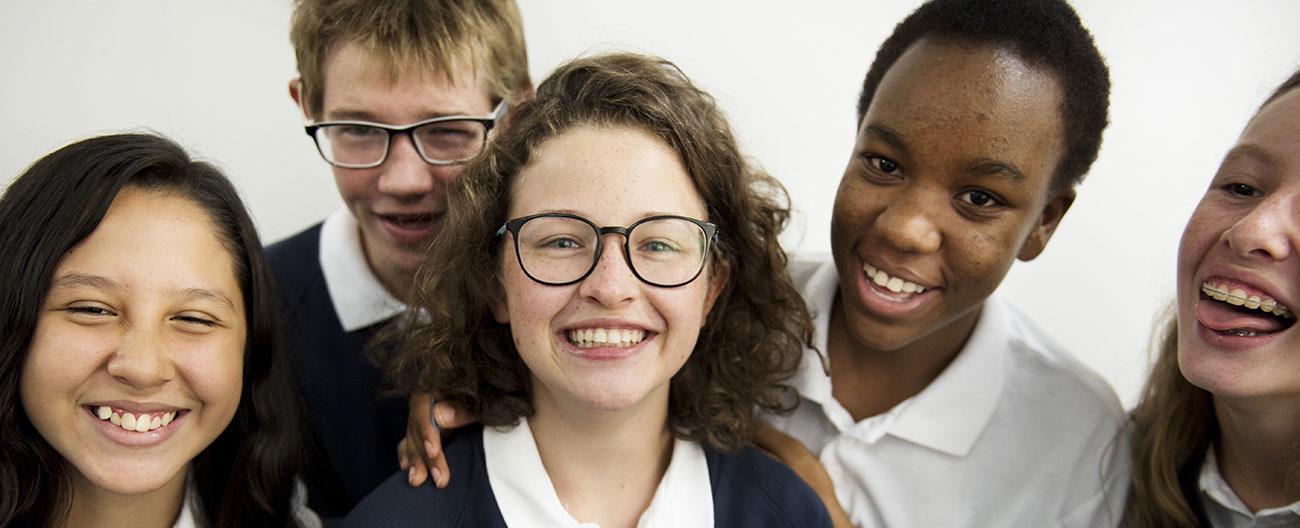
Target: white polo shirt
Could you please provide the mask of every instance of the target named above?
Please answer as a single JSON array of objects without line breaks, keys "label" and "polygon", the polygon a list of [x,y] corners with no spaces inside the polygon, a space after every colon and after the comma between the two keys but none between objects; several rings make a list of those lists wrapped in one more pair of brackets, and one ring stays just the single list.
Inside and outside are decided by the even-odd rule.
[{"label": "white polo shirt", "polygon": [[1199,475],[1198,486],[1202,494],[1202,502],[1208,519],[1214,528],[1269,528],[1300,527],[1300,501],[1284,506],[1252,512],[1235,493],[1224,479],[1217,463],[1214,446],[1211,446],[1207,453]]},{"label": "white polo shirt", "polygon": [[[572,517],[560,500],[545,469],[526,418],[522,418],[519,426],[499,430],[486,426],[483,431],[483,445],[487,474],[499,509],[508,526],[542,526],[556,528],[599,528],[598,524],[581,522]],[[653,499],[639,519],[638,528],[677,528],[712,527],[714,519],[712,493],[707,463],[703,450],[697,443],[676,439],[670,463],[657,488]]]},{"label": "white polo shirt", "polygon": [[[1129,470],[1128,439],[1122,432],[1127,417],[1110,386],[1031,324],[1025,316],[993,296],[985,302],[973,334],[951,364],[926,389],[884,413],[857,422],[833,397],[831,380],[817,351],[808,349],[792,383],[804,399],[793,414],[769,419],[780,429],[804,442],[820,458],[835,484],[837,496],[857,527],[992,527],[996,526],[1083,527],[1115,526],[1119,521],[1128,489]],[[792,262],[791,273],[815,318],[814,345],[826,351],[831,307],[839,288],[834,262],[828,259]]]},{"label": "white polo shirt", "polygon": [[319,259],[329,296],[345,332],[352,332],[388,319],[401,313],[405,308],[404,304],[388,292],[368,264],[362,244],[359,227],[355,218],[347,208],[339,208],[324,221],[320,232]]}]

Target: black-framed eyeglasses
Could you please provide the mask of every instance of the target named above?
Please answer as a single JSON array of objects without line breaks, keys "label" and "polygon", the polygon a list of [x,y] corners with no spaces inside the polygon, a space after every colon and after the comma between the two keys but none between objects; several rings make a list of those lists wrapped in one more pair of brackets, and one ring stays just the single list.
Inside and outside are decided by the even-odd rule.
[{"label": "black-framed eyeglasses", "polygon": [[446,116],[429,119],[403,126],[397,126],[363,121],[345,120],[323,122],[305,126],[305,131],[314,141],[322,157],[336,167],[357,169],[377,167],[386,161],[394,136],[405,134],[411,139],[419,155],[425,162],[435,165],[451,165],[463,163],[478,155],[485,148],[488,133],[505,114],[509,106],[503,99],[489,116]]},{"label": "black-framed eyeglasses", "polygon": [[644,218],[626,227],[616,226],[599,227],[584,217],[565,213],[542,213],[508,220],[497,231],[495,237],[511,232],[518,261],[525,274],[538,283],[555,286],[562,286],[580,282],[593,272],[602,253],[604,235],[612,233],[624,235],[623,254],[631,271],[639,280],[654,286],[669,288],[685,285],[699,276],[717,239],[718,229],[715,224],[681,216],[661,215]]}]

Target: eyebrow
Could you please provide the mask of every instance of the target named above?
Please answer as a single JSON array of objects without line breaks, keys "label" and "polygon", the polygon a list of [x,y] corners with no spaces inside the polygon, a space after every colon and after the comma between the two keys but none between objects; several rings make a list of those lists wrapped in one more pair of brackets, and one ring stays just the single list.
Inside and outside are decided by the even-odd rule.
[{"label": "eyebrow", "polygon": [[1226,164],[1233,161],[1254,161],[1272,167],[1277,167],[1279,164],[1278,160],[1269,152],[1260,146],[1250,143],[1245,143],[1234,146],[1224,157],[1222,164]]},{"label": "eyebrow", "polygon": [[[76,273],[72,273],[60,277],[52,283],[51,290],[84,287],[120,292],[126,289],[122,284],[102,276]],[[170,292],[173,296],[187,300],[209,300],[225,305],[233,311],[237,311],[235,305],[231,299],[219,291],[203,288],[184,288]]]},{"label": "eyebrow", "polygon": [[892,129],[884,125],[874,124],[869,124],[864,127],[864,135],[878,139],[898,150],[903,154],[908,154],[908,148],[906,144],[898,133]]},{"label": "eyebrow", "polygon": [[380,119],[374,114],[368,111],[362,110],[346,110],[331,111],[323,122],[347,120],[372,122],[380,124],[395,125],[401,125],[419,122],[429,119],[447,117],[484,117],[465,113],[455,112],[435,112],[427,114],[420,118],[409,123],[387,123]]},{"label": "eyebrow", "polygon": [[72,273],[60,277],[55,280],[51,286],[51,289],[55,289],[81,287],[86,287],[109,290],[123,290],[122,286],[118,283],[110,279],[101,276]]},{"label": "eyebrow", "polygon": [[979,158],[970,164],[968,171],[976,175],[989,176],[1001,176],[1017,184],[1022,183],[1026,180],[1025,174],[1012,164],[988,158]]}]

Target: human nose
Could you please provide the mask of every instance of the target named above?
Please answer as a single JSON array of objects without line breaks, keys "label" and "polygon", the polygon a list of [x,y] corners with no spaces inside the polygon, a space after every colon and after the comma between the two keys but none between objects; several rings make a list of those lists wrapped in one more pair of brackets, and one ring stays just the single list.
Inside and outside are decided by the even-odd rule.
[{"label": "human nose", "polygon": [[1295,192],[1275,193],[1267,197],[1257,205],[1247,214],[1230,227],[1225,236],[1228,244],[1237,254],[1244,258],[1262,258],[1278,261],[1284,260],[1294,254],[1300,239],[1300,191]]},{"label": "human nose", "polygon": [[381,172],[378,183],[379,191],[385,194],[404,196],[424,195],[433,189],[435,180],[435,172],[440,168],[428,163],[421,157],[409,132],[396,134],[392,138],[387,158],[379,168]]},{"label": "human nose", "polygon": [[107,367],[108,373],[122,383],[137,388],[149,388],[164,384],[174,376],[174,370],[170,355],[158,331],[143,329],[136,329],[127,332],[110,358]]},{"label": "human nose", "polygon": [[603,243],[601,252],[592,271],[580,284],[579,290],[582,295],[593,299],[606,307],[614,307],[630,301],[635,297],[639,281],[633,274],[622,249],[620,234],[609,233]]},{"label": "human nose", "polygon": [[876,220],[875,226],[884,241],[898,250],[911,253],[933,252],[939,249],[942,238],[940,230],[933,216],[941,205],[930,203],[925,196],[926,191],[919,189],[901,194],[883,209]]}]

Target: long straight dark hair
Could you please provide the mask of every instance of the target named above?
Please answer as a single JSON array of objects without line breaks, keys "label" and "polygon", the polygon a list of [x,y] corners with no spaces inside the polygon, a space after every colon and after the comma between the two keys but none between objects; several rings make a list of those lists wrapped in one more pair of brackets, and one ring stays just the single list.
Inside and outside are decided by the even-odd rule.
[{"label": "long straight dark hair", "polygon": [[[1178,331],[1175,310],[1171,309],[1168,321],[1164,324],[1157,347],[1156,360],[1145,387],[1142,399],[1133,412],[1134,427],[1132,477],[1132,485],[1125,513],[1125,525],[1129,527],[1187,527],[1208,526],[1196,483],[1207,449],[1220,433],[1211,394],[1188,381],[1179,370],[1177,355]],[[1297,70],[1272,93],[1261,106],[1260,110],[1288,92],[1300,88],[1300,70]]]},{"label": "long straight dark hair", "polygon": [[192,160],[182,148],[168,139],[149,134],[119,134],[84,140],[57,150],[37,161],[13,182],[0,200],[0,526],[50,526],[65,520],[72,502],[70,479],[63,459],[33,427],[20,402],[19,379],[53,274],[62,257],[96,229],[118,193],[125,187],[163,190],[180,194],[196,203],[208,214],[232,259],[245,304],[247,326],[241,399],[234,417],[225,430],[191,462],[191,475],[199,508],[198,523],[207,526],[295,526],[291,505],[295,478],[300,468],[301,414],[281,340],[281,323],[270,273],[254,226],[233,185],[213,166]]}]

